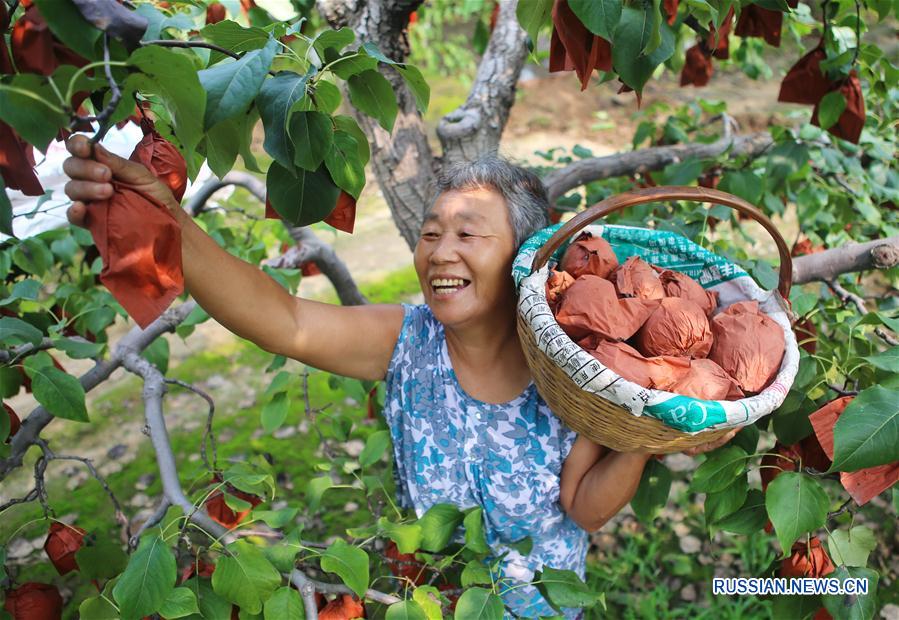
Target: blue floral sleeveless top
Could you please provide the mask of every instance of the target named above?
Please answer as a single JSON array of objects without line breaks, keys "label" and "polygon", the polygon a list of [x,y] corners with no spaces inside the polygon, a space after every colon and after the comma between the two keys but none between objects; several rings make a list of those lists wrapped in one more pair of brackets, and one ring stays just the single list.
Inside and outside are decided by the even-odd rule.
[{"label": "blue floral sleeveless top", "polygon": [[[534,586],[524,586],[542,566],[572,570],[584,578],[588,534],[566,515],[559,502],[561,467],[577,436],[550,411],[532,382],[521,395],[504,404],[489,404],[472,398],[460,387],[449,357],[444,330],[427,305],[403,304],[405,313],[402,328],[388,368],[384,412],[393,440],[398,500],[404,508],[414,508],[419,517],[436,503],[451,503],[461,508],[482,506],[487,541],[496,556],[508,552],[500,567],[504,581],[500,592],[506,606],[518,616],[526,618],[557,615]],[[533,540],[532,551],[526,556],[504,545],[528,536]],[[579,618],[580,610],[566,609],[565,618]]]}]

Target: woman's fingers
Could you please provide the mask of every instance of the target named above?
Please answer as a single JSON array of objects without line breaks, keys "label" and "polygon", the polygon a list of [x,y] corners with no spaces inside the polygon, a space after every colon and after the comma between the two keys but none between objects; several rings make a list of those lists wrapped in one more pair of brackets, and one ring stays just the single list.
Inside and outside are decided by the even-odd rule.
[{"label": "woman's fingers", "polygon": [[683,453],[689,456],[696,456],[700,454],[714,450],[726,444],[739,432],[739,428],[733,429],[721,438],[716,441],[700,445],[683,451]]},{"label": "woman's fingers", "polygon": [[82,202],[76,201],[69,207],[66,213],[69,221],[73,226],[86,227],[86,218],[87,214],[86,209],[86,205]]},{"label": "woman's fingers", "polygon": [[108,167],[93,160],[74,157],[69,157],[63,163],[63,170],[65,174],[74,180],[83,180],[101,182],[107,182],[111,180],[111,172]]},{"label": "woman's fingers", "polygon": [[65,186],[65,193],[71,200],[76,201],[88,202],[109,199],[113,194],[114,190],[111,183],[101,183],[89,181],[71,180]]}]

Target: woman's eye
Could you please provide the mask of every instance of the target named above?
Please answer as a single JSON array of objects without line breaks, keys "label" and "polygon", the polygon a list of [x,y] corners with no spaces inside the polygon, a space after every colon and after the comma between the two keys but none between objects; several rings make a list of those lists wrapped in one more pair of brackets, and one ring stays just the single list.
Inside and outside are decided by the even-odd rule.
[{"label": "woman's eye", "polygon": [[462,238],[469,238],[477,236],[467,232],[465,232],[464,231],[459,233],[459,237]]},{"label": "woman's eye", "polygon": [[439,237],[439,235],[435,232],[426,232],[422,234],[422,238],[427,239],[435,239]]}]

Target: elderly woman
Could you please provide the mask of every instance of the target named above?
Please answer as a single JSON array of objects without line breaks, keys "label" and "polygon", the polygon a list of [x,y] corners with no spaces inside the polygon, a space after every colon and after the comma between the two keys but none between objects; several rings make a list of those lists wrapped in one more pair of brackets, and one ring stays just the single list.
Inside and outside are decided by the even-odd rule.
[{"label": "elderly woman", "polygon": [[[169,207],[181,225],[183,265],[187,288],[200,305],[223,326],[264,349],[339,375],[386,382],[385,416],[393,438],[398,500],[421,516],[433,503],[450,502],[462,508],[481,506],[488,543],[501,560],[504,604],[519,617],[549,616],[555,613],[529,581],[542,566],[572,570],[584,578],[588,532],[596,531],[633,498],[649,453],[618,453],[577,436],[552,413],[535,388],[516,331],[516,297],[510,267],[520,243],[547,223],[548,202],[544,186],[534,174],[494,156],[449,167],[439,177],[435,201],[427,212],[414,253],[414,263],[426,303],[341,307],[293,297],[260,269],[223,251],[180,207],[167,187],[139,164],[119,158],[98,146],[92,160],[87,140],[78,135],[67,142],[72,156],[63,167],[72,180],[65,191],[74,202],[68,213],[71,222],[82,226],[91,201],[110,197],[113,178],[130,184]],[[530,536],[534,546],[526,556],[505,545]],[[569,609],[566,617],[578,617],[580,610]]]}]

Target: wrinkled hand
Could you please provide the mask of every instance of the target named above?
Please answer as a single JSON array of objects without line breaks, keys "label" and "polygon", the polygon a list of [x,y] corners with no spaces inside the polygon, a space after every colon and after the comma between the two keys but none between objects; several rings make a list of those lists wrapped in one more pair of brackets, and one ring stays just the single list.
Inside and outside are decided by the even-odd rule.
[{"label": "wrinkled hand", "polygon": [[72,179],[65,185],[65,193],[74,202],[67,211],[68,220],[71,224],[82,227],[86,226],[87,202],[105,200],[113,196],[114,190],[111,180],[115,179],[133,186],[137,191],[173,209],[179,206],[170,189],[144,166],[111,153],[99,144],[94,145],[93,159],[91,156],[91,145],[84,135],[73,135],[65,145],[72,156],[63,162],[63,171]]},{"label": "wrinkled hand", "polygon": [[739,432],[740,428],[735,428],[716,441],[705,443],[683,451],[683,453],[689,456],[696,456],[700,454],[714,450],[726,444]]}]

